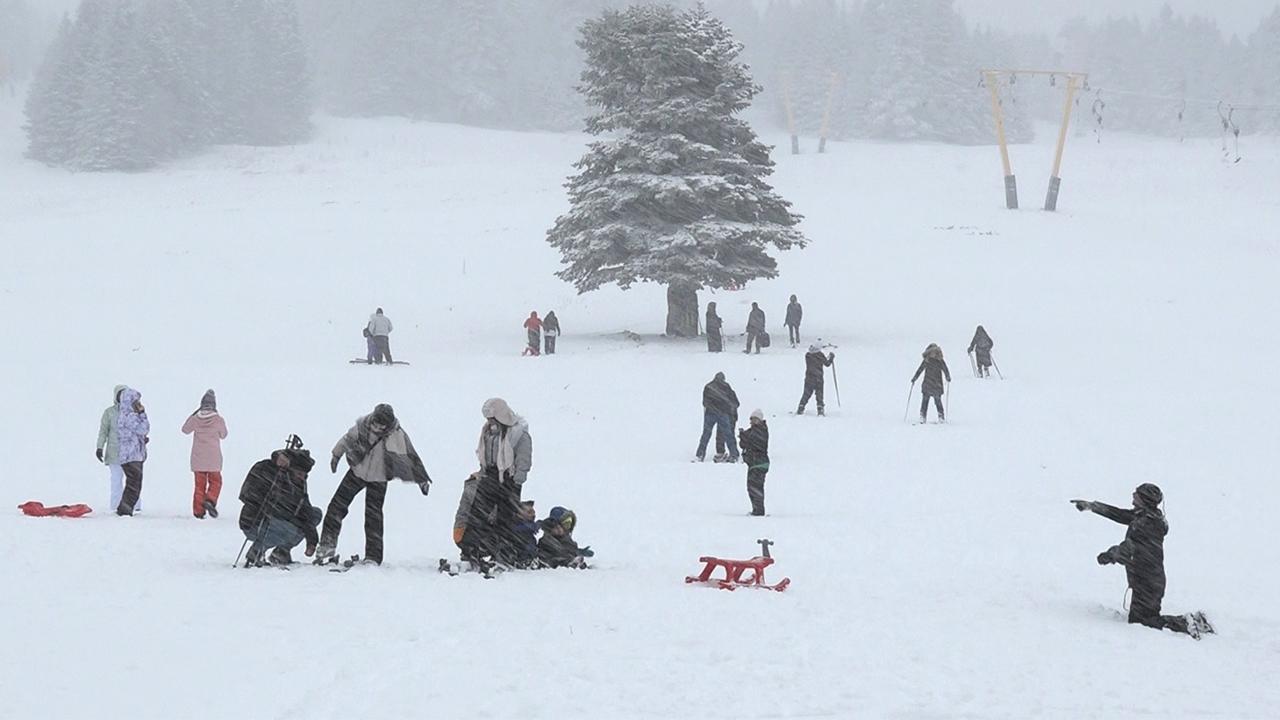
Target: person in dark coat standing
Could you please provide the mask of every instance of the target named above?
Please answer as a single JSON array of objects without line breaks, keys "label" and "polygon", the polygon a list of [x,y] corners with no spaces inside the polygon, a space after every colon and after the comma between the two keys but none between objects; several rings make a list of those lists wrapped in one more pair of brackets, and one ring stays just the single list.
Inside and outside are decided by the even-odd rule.
[{"label": "person in dark coat standing", "polygon": [[970,355],[976,353],[976,364],[980,377],[989,377],[992,364],[991,350],[994,346],[994,342],[982,325],[978,325],[967,351]]},{"label": "person in dark coat standing", "polygon": [[1166,587],[1164,564],[1163,541],[1168,531],[1168,524],[1158,506],[1163,500],[1162,490],[1152,483],[1143,483],[1136,488],[1132,496],[1133,508],[1126,510],[1100,502],[1080,500],[1071,501],[1080,512],[1087,510],[1128,527],[1123,541],[1097,555],[1099,565],[1120,564],[1125,567],[1128,585],[1132,592],[1128,622],[1158,629],[1166,628],[1181,633],[1192,633],[1188,623],[1196,622],[1195,617],[1160,615],[1161,606]]},{"label": "person in dark coat standing", "polygon": [[708,352],[721,352],[723,349],[723,340],[722,331],[723,321],[717,314],[715,302],[708,302],[705,315],[705,327],[707,342]]},{"label": "person in dark coat standing", "polygon": [[796,347],[800,341],[800,335],[799,330],[801,323],[803,310],[801,305],[797,300],[797,295],[790,295],[790,301],[786,309],[784,324],[788,328],[791,347]]},{"label": "person in dark coat standing", "polygon": [[770,465],[768,453],[769,431],[762,411],[757,409],[750,414],[749,427],[739,431],[739,438],[742,450],[742,458],[747,467],[747,492],[752,507],[751,516],[765,516],[764,497],[764,488],[766,476]]},{"label": "person in dark coat standing", "polygon": [[522,354],[536,356],[540,355],[540,336],[543,325],[538,316],[536,311],[532,311],[522,326],[527,330],[527,346]]},{"label": "person in dark coat standing", "polygon": [[760,353],[760,338],[765,332],[765,328],[766,320],[764,311],[760,309],[757,303],[753,302],[747,323],[746,330],[747,338],[746,347],[743,352],[750,353],[754,342],[756,354]]},{"label": "person in dark coat standing", "polygon": [[718,463],[726,459],[730,462],[737,462],[739,455],[737,446],[732,433],[733,426],[736,421],[739,404],[738,397],[726,380],[723,372],[717,372],[712,381],[705,385],[703,395],[704,425],[695,459],[700,462],[704,461],[706,448],[709,442],[713,428],[717,434],[717,445],[722,437],[729,453],[727,458],[717,454],[715,459]]},{"label": "person in dark coat standing", "polygon": [[556,341],[560,333],[560,327],[554,311],[549,311],[542,322],[543,339],[545,348],[546,355],[554,354],[556,349]]},{"label": "person in dark coat standing", "polygon": [[942,403],[942,396],[945,392],[944,377],[946,382],[951,382],[951,377],[940,347],[932,342],[922,354],[922,362],[910,381],[914,384],[923,372],[924,378],[922,386],[922,400],[920,414],[922,423],[927,422],[927,412],[929,400],[933,398],[940,422],[945,422],[945,410]]},{"label": "person in dark coat standing", "polygon": [[306,539],[305,555],[311,556],[316,552],[318,540],[317,526],[322,522],[322,511],[310,503],[307,488],[307,477],[315,462],[308,451],[299,448],[274,451],[269,458],[255,463],[248,473],[238,496],[243,505],[238,526],[252,544],[247,552],[245,567],[254,567],[262,564],[267,550],[273,550],[268,560],[273,564],[286,565],[292,562],[290,550]]},{"label": "person in dark coat standing", "polygon": [[807,403],[811,396],[816,396],[817,408],[817,415],[824,416],[824,368],[832,365],[834,361],[834,353],[823,354],[820,347],[815,344],[811,344],[805,356],[806,369],[805,373],[803,393],[796,412],[797,415],[803,415]]}]

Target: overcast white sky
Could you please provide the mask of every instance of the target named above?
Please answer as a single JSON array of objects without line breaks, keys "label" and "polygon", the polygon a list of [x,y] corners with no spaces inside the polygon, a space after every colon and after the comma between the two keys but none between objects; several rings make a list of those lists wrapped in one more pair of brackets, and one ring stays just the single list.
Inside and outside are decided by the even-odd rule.
[{"label": "overcast white sky", "polygon": [[1277,0],[956,0],[956,7],[962,10],[971,23],[1013,30],[1029,30],[1053,33],[1069,18],[1082,15],[1091,19],[1103,19],[1109,16],[1135,16],[1145,19],[1155,16],[1163,5],[1169,4],[1177,14],[1190,15],[1196,14],[1215,19],[1226,35],[1239,34],[1243,40],[1256,28],[1260,20],[1277,6]]}]

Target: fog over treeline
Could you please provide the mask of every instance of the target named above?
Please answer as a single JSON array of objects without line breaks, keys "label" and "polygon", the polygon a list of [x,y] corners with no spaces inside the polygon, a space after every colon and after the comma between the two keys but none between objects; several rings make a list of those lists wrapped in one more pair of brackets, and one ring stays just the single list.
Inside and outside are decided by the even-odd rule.
[{"label": "fog over treeline", "polygon": [[[578,30],[583,20],[629,4],[620,0],[248,0],[86,0],[62,22],[24,0],[0,0],[0,88],[29,84],[27,103],[29,155],[47,163],[79,169],[140,169],[220,143],[279,144],[306,140],[313,111],[342,116],[386,116],[524,130],[580,130],[587,108],[575,88],[583,65]],[[993,142],[990,95],[979,83],[979,67],[1089,71],[1089,88],[1078,96],[1076,122],[1101,130],[1122,130],[1176,136],[1221,133],[1224,116],[1244,133],[1280,132],[1280,8],[1244,37],[1228,37],[1208,18],[1180,16],[1168,10],[1149,20],[1070,21],[1052,36],[973,29],[950,0],[774,0],[767,3],[709,0],[703,5],[731,28],[763,90],[753,109],[754,119],[814,136],[825,126],[831,137],[978,143]],[[1030,139],[1036,121],[1060,118],[1065,82],[1058,78],[1004,75],[997,87],[1012,140]]]}]

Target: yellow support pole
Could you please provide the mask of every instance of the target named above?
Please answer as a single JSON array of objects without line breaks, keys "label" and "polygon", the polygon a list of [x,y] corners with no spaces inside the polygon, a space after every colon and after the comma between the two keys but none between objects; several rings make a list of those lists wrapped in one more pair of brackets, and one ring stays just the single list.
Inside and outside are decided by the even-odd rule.
[{"label": "yellow support pole", "polygon": [[791,143],[791,151],[793,155],[798,155],[800,151],[790,93],[790,82],[789,77],[784,77],[783,86],[783,95],[784,103]]},{"label": "yellow support pole", "polygon": [[1016,178],[1012,173],[1003,120],[1003,114],[998,93],[998,87],[999,75],[994,72],[984,72],[984,77],[991,96],[993,114],[997,138],[1001,156],[1004,175],[1007,209],[1018,209]]},{"label": "yellow support pole", "polygon": [[1056,149],[1055,156],[1044,207],[1045,211],[1055,211],[1061,182],[1059,174],[1075,95],[1078,85],[1079,78],[1075,75],[1069,75],[1062,121]]},{"label": "yellow support pole", "polygon": [[825,106],[821,128],[818,149],[818,153],[824,153],[827,137],[834,96],[836,92],[838,80],[838,74],[834,72],[831,73],[829,90]]}]

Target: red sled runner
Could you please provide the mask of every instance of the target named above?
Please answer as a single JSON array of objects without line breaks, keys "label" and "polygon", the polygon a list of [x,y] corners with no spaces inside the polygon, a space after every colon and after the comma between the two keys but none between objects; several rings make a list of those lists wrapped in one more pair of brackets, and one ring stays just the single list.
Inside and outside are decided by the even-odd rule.
[{"label": "red sled runner", "polygon": [[35,501],[29,501],[17,507],[26,515],[36,517],[46,517],[50,516],[78,518],[91,513],[92,509],[87,504],[60,505],[47,507],[42,503]]},{"label": "red sled runner", "polygon": [[[686,576],[685,582],[705,584],[732,591],[740,587],[760,588],[782,592],[789,586],[790,578],[785,578],[773,586],[764,582],[764,569],[774,563],[768,548],[774,543],[767,539],[756,540],[762,546],[762,555],[754,557],[749,560],[733,560],[707,556],[700,557],[698,561],[706,564],[699,576]],[[723,568],[727,576],[723,579],[712,579],[711,576],[717,568]],[[743,578],[744,573],[749,570],[751,574]]]}]

